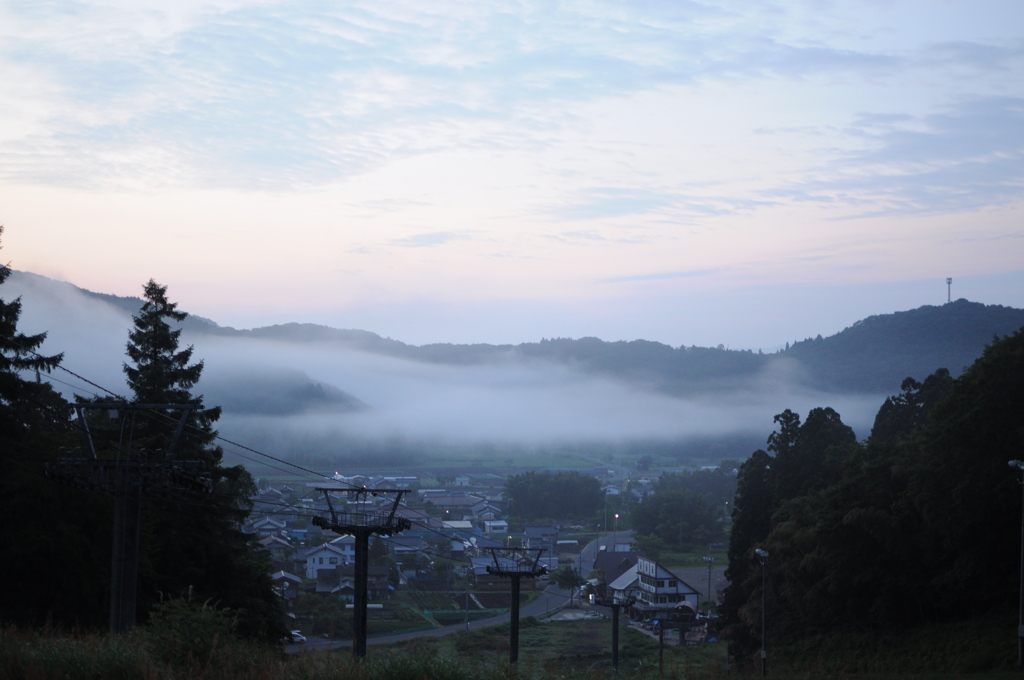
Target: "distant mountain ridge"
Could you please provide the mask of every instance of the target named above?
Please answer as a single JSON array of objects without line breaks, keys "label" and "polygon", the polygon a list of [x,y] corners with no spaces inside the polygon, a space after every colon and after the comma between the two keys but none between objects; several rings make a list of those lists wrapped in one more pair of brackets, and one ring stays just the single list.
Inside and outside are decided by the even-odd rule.
[{"label": "distant mountain ridge", "polygon": [[[415,361],[459,365],[471,365],[498,361],[531,360],[551,361],[615,378],[642,381],[661,391],[681,395],[720,389],[735,389],[774,367],[799,376],[802,382],[822,390],[860,392],[896,393],[905,377],[912,376],[920,380],[942,366],[957,375],[981,355],[983,349],[994,337],[1007,335],[1024,326],[1024,309],[959,300],[946,304],[868,317],[829,337],[803,340],[775,354],[694,346],[674,348],[666,344],[644,340],[606,342],[594,337],[545,339],[538,342],[510,345],[434,343],[417,347],[364,330],[334,328],[306,323],[291,323],[245,330],[221,326],[210,320],[190,315],[182,327],[188,333],[263,339],[294,343],[320,343]],[[141,307],[142,299],[109,295],[73,287],[81,293],[132,314]],[[34,277],[39,275],[17,272],[21,276]]]}]

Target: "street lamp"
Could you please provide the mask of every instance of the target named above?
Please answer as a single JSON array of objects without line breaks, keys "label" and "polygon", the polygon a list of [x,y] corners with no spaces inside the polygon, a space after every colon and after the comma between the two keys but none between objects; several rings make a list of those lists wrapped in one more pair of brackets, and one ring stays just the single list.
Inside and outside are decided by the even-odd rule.
[{"label": "street lamp", "polygon": [[614,524],[612,552],[615,552],[617,549],[617,521],[619,517],[619,513],[614,513]]},{"label": "street lamp", "polygon": [[[1024,666],[1024,478],[1022,478],[1022,507],[1021,538],[1021,572],[1018,629],[1018,666]],[[1024,461],[1016,460],[1011,460],[1009,463],[1010,467],[1024,471]]]},{"label": "street lamp", "polygon": [[762,636],[761,634],[762,642],[761,654],[762,666],[762,677],[766,676],[766,664],[767,656],[765,640],[765,603],[766,581],[766,566],[769,553],[762,549],[756,549],[755,552],[760,559],[762,568],[762,606],[761,610]]}]

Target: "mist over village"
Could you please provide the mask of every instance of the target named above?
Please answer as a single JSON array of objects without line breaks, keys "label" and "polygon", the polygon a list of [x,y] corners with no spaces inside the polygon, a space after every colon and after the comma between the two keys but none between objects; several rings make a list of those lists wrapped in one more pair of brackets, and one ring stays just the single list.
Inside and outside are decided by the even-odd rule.
[{"label": "mist over village", "polygon": [[0,678],[557,679],[572,678],[1010,678],[1024,667],[1024,5],[1000,0],[436,4],[225,0],[202,3],[0,3],[0,488],[6,588],[0,589]]}]

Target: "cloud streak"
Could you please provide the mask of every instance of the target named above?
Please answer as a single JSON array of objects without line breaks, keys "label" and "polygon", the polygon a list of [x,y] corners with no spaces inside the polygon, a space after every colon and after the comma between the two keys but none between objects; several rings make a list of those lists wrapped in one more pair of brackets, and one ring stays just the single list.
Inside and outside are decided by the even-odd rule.
[{"label": "cloud streak", "polygon": [[[513,12],[503,5],[481,5],[470,11],[399,4],[328,6],[313,2],[233,5],[156,19],[141,10],[113,12],[98,4],[11,6],[2,57],[5,63],[30,67],[60,82],[60,92],[43,128],[0,146],[7,179],[80,186],[100,186],[142,173],[148,183],[180,186],[232,186],[276,190],[317,184],[361,173],[394,159],[441,149],[552,144],[572,121],[563,115],[568,104],[717,80],[807,79],[823,74],[873,78],[950,62],[975,69],[1009,68],[1020,59],[1020,49],[958,41],[927,46],[920,58],[784,38],[782,18],[696,3],[635,5],[628,10],[602,3],[587,6],[526,3]],[[664,197],[608,190],[589,201],[563,208],[565,216],[582,218],[636,214],[667,206]],[[940,127],[933,134],[940,141],[959,131]],[[901,145],[891,134],[881,141],[890,149]],[[690,210],[716,212],[707,204],[694,203]],[[69,39],[73,24],[83,27]]]},{"label": "cloud streak", "polygon": [[821,179],[798,182],[788,188],[766,192],[768,196],[814,201],[863,203],[871,199],[870,207],[858,209],[856,217],[899,214],[920,214],[968,210],[1020,200],[1024,186],[1024,97],[985,97],[968,99],[939,111],[919,117],[904,115],[861,115],[850,128],[850,134],[862,140],[864,149],[844,154],[820,169]]}]

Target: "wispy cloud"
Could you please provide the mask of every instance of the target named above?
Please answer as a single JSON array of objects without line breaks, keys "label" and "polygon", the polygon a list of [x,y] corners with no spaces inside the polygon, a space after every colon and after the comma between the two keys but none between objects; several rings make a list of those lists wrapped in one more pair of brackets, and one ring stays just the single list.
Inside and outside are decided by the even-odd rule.
[{"label": "wispy cloud", "polygon": [[639,189],[624,189],[605,187],[591,189],[581,193],[577,202],[557,208],[556,213],[561,217],[567,219],[589,219],[648,213],[674,204],[678,199],[672,195]]},{"label": "wispy cloud", "polygon": [[[539,129],[558,137],[560,105],[718,79],[806,78],[825,73],[874,77],[925,63],[956,62],[988,69],[1019,57],[1011,48],[960,42],[939,43],[921,58],[782,37],[787,11],[690,2],[566,5],[530,2],[515,6],[358,3],[335,6],[309,1],[287,3],[236,3],[158,11],[143,8],[111,10],[100,4],[10,5],[0,56],[5,64],[27,65],[59,83],[61,93],[44,114],[46,126],[0,146],[6,178],[39,183],[101,185],[131,177],[154,184],[245,187],[276,191],[358,174],[393,159],[440,149],[472,146],[512,148],[543,143]],[[666,205],[659,197],[636,193],[597,195],[565,211],[580,217],[645,213]]]},{"label": "wispy cloud", "polygon": [[432,233],[422,233],[390,241],[390,245],[409,248],[425,248],[443,245],[451,242],[468,238],[465,234],[450,232],[434,232]]},{"label": "wispy cloud", "polygon": [[863,114],[855,121],[848,133],[862,141],[863,149],[843,154],[816,170],[817,177],[765,192],[766,196],[804,200],[846,203],[863,207],[858,216],[886,214],[909,214],[967,210],[1019,200],[1024,192],[1024,97],[974,97],[925,116]]},{"label": "wispy cloud", "polygon": [[[551,208],[550,213],[561,220],[587,220],[659,213],[674,217],[689,215],[707,216],[731,214],[770,204],[769,200],[709,193],[705,186],[688,193],[631,188],[597,187],[583,190],[567,200],[565,204]],[[580,235],[594,232],[564,232]]]},{"label": "wispy cloud", "polygon": [[720,273],[722,269],[702,269],[698,270],[692,270],[644,274],[603,279],[599,280],[599,283],[615,283],[666,280],[675,279],[701,277]]}]

